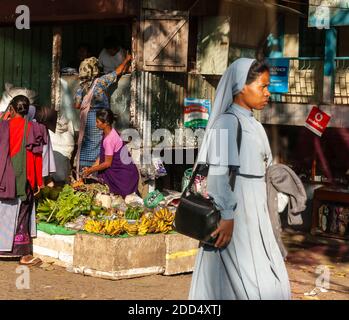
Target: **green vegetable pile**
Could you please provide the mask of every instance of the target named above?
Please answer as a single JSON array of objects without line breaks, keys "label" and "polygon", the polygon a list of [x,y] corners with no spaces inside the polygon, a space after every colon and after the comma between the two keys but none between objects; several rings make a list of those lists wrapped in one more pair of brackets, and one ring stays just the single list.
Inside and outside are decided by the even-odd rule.
[{"label": "green vegetable pile", "polygon": [[65,185],[62,191],[59,195],[56,201],[47,198],[39,203],[37,209],[37,217],[39,221],[49,222],[54,223],[60,225],[64,225],[68,222],[73,220],[82,214],[89,214],[91,209],[93,194],[84,192],[76,191],[69,185]]},{"label": "green vegetable pile", "polygon": [[135,207],[129,206],[126,211],[125,214],[125,218],[131,220],[138,220],[142,214],[144,210],[142,207]]}]

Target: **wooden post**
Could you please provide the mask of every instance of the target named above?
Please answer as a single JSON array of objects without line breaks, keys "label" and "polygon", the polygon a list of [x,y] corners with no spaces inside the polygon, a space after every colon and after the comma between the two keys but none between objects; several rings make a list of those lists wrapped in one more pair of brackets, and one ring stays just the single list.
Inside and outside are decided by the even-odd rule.
[{"label": "wooden post", "polygon": [[62,53],[62,29],[59,27],[53,27],[53,36],[52,59],[52,64],[51,87],[51,107],[58,111],[60,107],[60,64]]},{"label": "wooden post", "polygon": [[337,31],[334,27],[326,30],[325,50],[324,65],[324,70],[323,93],[323,102],[326,104],[333,104],[334,83],[335,79],[334,77],[335,71],[335,61],[337,45]]},{"label": "wooden post", "polygon": [[139,31],[139,22],[136,18],[132,22],[132,34],[131,53],[132,57],[131,70],[131,87],[130,89],[131,93],[130,108],[130,127],[134,128],[139,129],[139,123],[137,115],[137,76],[138,78],[137,71],[137,65],[136,60],[138,57],[137,50],[138,46],[137,46]]}]

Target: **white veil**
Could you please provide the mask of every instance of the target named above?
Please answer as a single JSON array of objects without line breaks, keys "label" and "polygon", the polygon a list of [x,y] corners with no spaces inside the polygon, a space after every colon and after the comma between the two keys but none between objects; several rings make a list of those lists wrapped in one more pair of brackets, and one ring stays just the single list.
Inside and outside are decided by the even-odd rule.
[{"label": "white veil", "polygon": [[232,63],[224,73],[221,78],[218,85],[215,98],[213,108],[205,132],[200,149],[198,155],[196,163],[206,163],[209,142],[208,139],[210,131],[218,117],[227,110],[227,108],[231,105],[233,101],[233,97],[240,92],[243,88],[246,82],[247,76],[250,68],[255,59],[243,58],[239,58]]}]

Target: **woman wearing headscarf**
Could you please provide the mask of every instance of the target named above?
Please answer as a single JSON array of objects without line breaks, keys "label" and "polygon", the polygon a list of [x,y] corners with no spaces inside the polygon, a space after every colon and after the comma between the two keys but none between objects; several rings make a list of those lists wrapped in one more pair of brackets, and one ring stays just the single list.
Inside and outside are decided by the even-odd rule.
[{"label": "woman wearing headscarf", "polygon": [[[42,172],[42,153],[44,142],[41,125],[28,121],[29,101],[27,97],[20,95],[13,98],[10,103],[9,108],[11,120],[1,122],[1,140],[2,152],[7,152],[10,159],[10,163],[6,173],[12,170],[15,188],[13,195],[5,198],[1,197],[0,204],[0,256],[13,257],[19,257],[21,264],[30,265],[41,263],[41,260],[32,256],[32,237],[36,236],[36,230],[34,200],[34,191],[43,185]],[[9,129],[3,131],[4,125]]]},{"label": "woman wearing headscarf", "polygon": [[78,142],[77,163],[77,174],[79,174],[79,169],[85,167],[89,167],[93,165],[98,157],[102,138],[102,133],[96,126],[96,111],[101,108],[110,108],[109,99],[107,92],[108,87],[112,84],[118,81],[118,77],[127,69],[128,65],[131,60],[131,56],[127,55],[126,59],[116,68],[116,70],[103,76],[99,77],[98,59],[94,57],[85,59],[80,65],[79,71],[80,87],[77,91],[75,97],[75,107],[80,110],[80,126]]},{"label": "woman wearing headscarf", "polygon": [[[218,227],[212,236],[216,238],[215,246],[202,245],[197,257],[189,295],[190,299],[235,299],[239,300],[256,299],[290,299],[291,295],[287,271],[283,258],[275,238],[268,212],[265,176],[266,168],[272,164],[272,156],[267,136],[263,127],[253,116],[253,109],[261,110],[267,105],[270,94],[268,90],[269,80],[269,69],[267,65],[253,59],[241,58],[230,65],[222,77],[217,88],[214,106],[199,153],[197,163],[210,165],[207,180],[207,192],[213,199],[221,214],[221,220]],[[233,189],[229,186],[229,168],[235,168],[235,184]],[[237,145],[238,121],[242,129],[242,135],[240,150]]]},{"label": "woman wearing headscarf", "polygon": [[113,127],[114,115],[110,109],[101,109],[97,111],[96,118],[97,116],[96,125],[103,133],[103,139],[101,145],[100,156],[95,165],[89,168],[84,168],[84,175],[88,175],[95,172],[99,172],[98,177],[109,186],[110,192],[124,197],[138,191],[138,187],[139,175],[138,170],[132,159],[127,147],[119,135]]}]

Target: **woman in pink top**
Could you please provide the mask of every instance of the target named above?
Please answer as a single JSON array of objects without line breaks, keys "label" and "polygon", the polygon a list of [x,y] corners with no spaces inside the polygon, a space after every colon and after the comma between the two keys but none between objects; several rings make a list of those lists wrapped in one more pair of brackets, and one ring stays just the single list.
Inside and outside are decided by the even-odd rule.
[{"label": "woman in pink top", "polygon": [[123,197],[138,191],[138,185],[139,175],[136,165],[134,164],[125,144],[112,126],[114,119],[114,115],[110,109],[104,109],[104,108],[97,111],[96,116],[96,125],[98,129],[103,130],[103,139],[101,144],[100,157],[92,167],[86,168],[84,170],[84,175],[88,175],[94,172],[98,172],[98,177],[102,179],[109,187],[109,188],[112,193],[120,195]]}]

